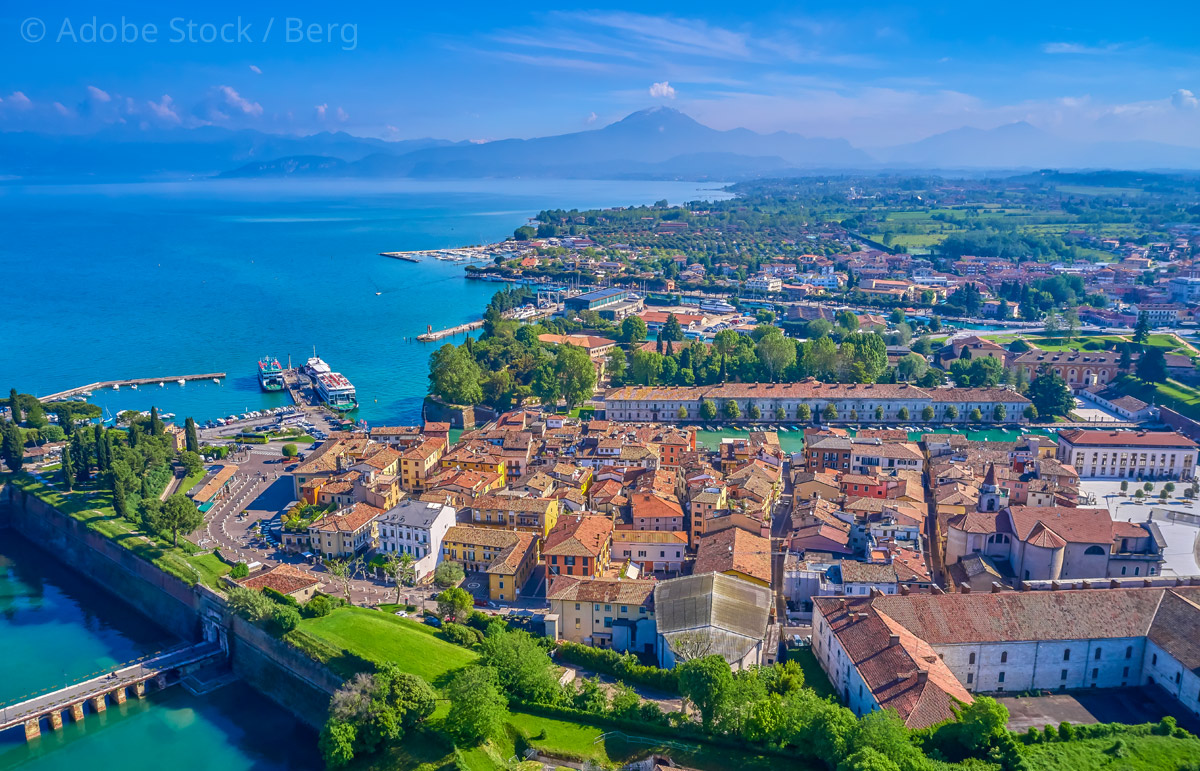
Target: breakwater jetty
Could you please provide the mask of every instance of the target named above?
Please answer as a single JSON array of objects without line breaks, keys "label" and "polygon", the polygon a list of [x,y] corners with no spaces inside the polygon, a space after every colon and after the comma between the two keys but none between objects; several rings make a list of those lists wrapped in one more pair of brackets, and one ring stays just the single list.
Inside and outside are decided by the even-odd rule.
[{"label": "breakwater jetty", "polygon": [[429,342],[439,340],[443,338],[472,331],[481,328],[484,324],[484,320],[480,320],[471,322],[440,330],[435,331],[431,329],[425,333],[418,335],[416,339],[421,342]]},{"label": "breakwater jetty", "polygon": [[64,400],[88,392],[108,388],[137,385],[154,385],[160,383],[173,383],[183,381],[212,380],[222,380],[226,378],[226,373],[221,372],[145,378],[138,378],[119,380],[100,381],[47,395],[38,397],[42,403]]},{"label": "breakwater jetty", "polygon": [[395,252],[384,252],[380,253],[380,256],[417,263],[420,262],[416,255],[421,255],[428,254],[428,252],[420,251],[408,252],[399,251]]}]

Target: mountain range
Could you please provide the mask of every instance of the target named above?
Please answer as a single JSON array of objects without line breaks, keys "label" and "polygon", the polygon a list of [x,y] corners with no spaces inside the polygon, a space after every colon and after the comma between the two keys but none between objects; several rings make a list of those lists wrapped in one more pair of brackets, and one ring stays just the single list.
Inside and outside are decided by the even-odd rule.
[{"label": "mountain range", "polygon": [[25,132],[0,132],[0,175],[21,179],[46,178],[140,179],[215,176],[230,178],[295,177],[436,178],[521,177],[728,180],[822,172],[903,170],[1142,169],[1200,169],[1200,149],[1139,141],[1091,143],[1060,138],[1021,121],[991,129],[959,128],[906,144],[868,149],[856,148],[844,139],[812,138],[789,132],[762,134],[746,129],[715,130],[674,109],[659,107],[639,111],[599,129],[528,139],[509,139],[480,143],[425,139],[392,142],[338,132],[298,136],[209,127],[186,130],[147,131],[122,127],[88,135],[48,135]]}]

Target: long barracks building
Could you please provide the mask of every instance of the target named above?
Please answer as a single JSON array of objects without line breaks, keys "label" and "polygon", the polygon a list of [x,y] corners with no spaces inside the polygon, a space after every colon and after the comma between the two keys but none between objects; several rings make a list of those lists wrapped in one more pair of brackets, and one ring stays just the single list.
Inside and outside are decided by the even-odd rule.
[{"label": "long barracks building", "polygon": [[[605,397],[607,419],[617,421],[654,421],[699,420],[702,401],[711,401],[717,410],[717,421],[729,423],[725,403],[736,401],[740,416],[739,421],[755,422],[750,416],[753,406],[758,407],[761,422],[798,421],[799,406],[808,405],[812,420],[824,423],[882,423],[909,422],[921,424],[985,423],[1027,423],[1024,412],[1031,402],[1013,390],[1005,388],[921,388],[907,384],[826,384],[810,379],[796,383],[774,384],[732,384],[692,387],[627,386],[609,391]],[[832,404],[838,415],[833,419],[825,419],[826,406]],[[932,418],[926,417],[925,408],[932,409]],[[970,417],[979,409],[979,418]],[[908,410],[902,418],[900,410]]]}]

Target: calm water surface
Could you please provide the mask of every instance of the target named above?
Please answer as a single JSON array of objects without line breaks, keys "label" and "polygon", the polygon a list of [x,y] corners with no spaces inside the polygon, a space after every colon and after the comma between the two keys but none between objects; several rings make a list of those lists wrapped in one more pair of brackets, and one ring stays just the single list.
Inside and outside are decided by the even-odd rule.
[{"label": "calm water surface", "polygon": [[[45,723],[42,738],[27,744],[20,728],[0,733],[0,769],[18,768],[41,771],[73,771],[84,768],[114,768],[149,771],[168,768],[222,771],[304,769],[318,769],[315,734],[246,685],[238,683],[197,698],[179,686],[119,706],[111,704],[103,715],[88,714],[82,723],[65,722],[62,731],[52,732]],[[7,530],[0,530],[0,642],[5,650],[0,658],[0,704],[5,704],[178,643],[172,636],[54,561],[53,557]]]},{"label": "calm water surface", "polygon": [[256,361],[266,354],[301,364],[314,350],[356,385],[362,408],[357,416],[376,423],[416,421],[427,386],[427,360],[435,345],[412,342],[429,325],[439,329],[479,318],[488,299],[505,284],[464,280],[462,265],[434,260],[417,264],[380,257],[378,252],[441,248],[497,241],[543,208],[585,208],[725,197],[714,185],[662,182],[508,180],[459,182],[217,181],[76,186],[0,186],[0,210],[4,211],[0,261],[10,275],[25,277],[20,291],[7,292],[0,324],[2,388],[44,394],[103,380],[227,371],[224,383],[197,382],[99,392],[92,399],[109,411],[150,408],[205,419],[288,403],[287,395],[261,393],[256,378]]}]

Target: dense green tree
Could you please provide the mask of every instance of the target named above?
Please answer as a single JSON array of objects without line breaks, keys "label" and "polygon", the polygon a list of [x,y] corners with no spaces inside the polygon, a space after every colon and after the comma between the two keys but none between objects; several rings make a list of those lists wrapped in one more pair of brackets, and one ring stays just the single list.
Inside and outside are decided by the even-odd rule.
[{"label": "dense green tree", "polygon": [[447,402],[453,404],[472,405],[480,403],[483,397],[481,385],[482,374],[478,365],[467,351],[449,344],[445,344],[432,354],[429,373],[431,392]]},{"label": "dense green tree", "polygon": [[836,406],[831,402],[826,404],[821,413],[822,420],[827,422],[837,420],[838,416],[838,412]]},{"label": "dense green tree", "polygon": [[978,422],[982,420],[983,416],[981,410],[978,408],[973,408],[969,414],[969,419],[974,422]]},{"label": "dense green tree", "polygon": [[447,730],[459,746],[472,747],[501,732],[507,715],[507,701],[499,686],[496,672],[493,668],[475,665],[459,670],[450,681],[446,689],[446,694],[450,701],[450,708],[445,720]]},{"label": "dense green tree", "polygon": [[752,420],[758,421],[757,420],[761,419],[762,415],[761,409],[759,407],[756,403],[750,405],[748,412],[748,417]]},{"label": "dense green tree", "polygon": [[733,676],[729,665],[723,657],[716,654],[690,660],[676,668],[680,693],[694,705],[700,714],[704,730],[711,731],[716,717],[733,684]]},{"label": "dense green tree", "polygon": [[907,382],[918,380],[929,369],[929,365],[926,359],[922,356],[916,353],[910,353],[901,358],[897,366],[897,373],[900,379]]},{"label": "dense green tree", "polygon": [[1127,345],[1121,345],[1120,356],[1118,363],[1118,369],[1122,371],[1128,372],[1132,365],[1132,358],[1129,346]]},{"label": "dense green tree", "polygon": [[935,416],[935,411],[932,406],[926,406],[922,411],[921,416],[923,421],[929,422],[934,420]]},{"label": "dense green tree", "polygon": [[646,340],[648,331],[645,322],[639,317],[635,315],[631,315],[626,317],[622,322],[621,327],[621,337],[623,341],[632,344],[638,344]]},{"label": "dense green tree", "polygon": [[864,333],[848,334],[843,340],[839,350],[841,362],[842,382],[857,383],[875,383],[888,368],[886,344],[880,335]]},{"label": "dense green tree", "polygon": [[993,408],[992,419],[997,422],[1003,422],[1006,418],[1007,412],[1005,406],[1002,404],[998,404]]},{"label": "dense green tree", "polygon": [[195,453],[199,453],[199,443],[196,423],[192,417],[187,417],[185,421],[185,450]]},{"label": "dense green tree", "polygon": [[439,615],[445,620],[459,622],[467,616],[473,607],[473,598],[467,591],[460,587],[455,586],[442,591],[436,598]]},{"label": "dense green tree", "polygon": [[793,341],[785,337],[779,329],[771,326],[771,331],[765,334],[758,340],[757,347],[758,360],[766,367],[769,382],[775,382],[778,376],[788,367],[796,362],[796,346]]},{"label": "dense green tree", "polygon": [[546,651],[531,634],[522,630],[511,631],[501,625],[490,628],[480,648],[481,661],[496,670],[500,686],[511,698],[537,703],[553,703],[559,692],[558,675]]},{"label": "dense green tree", "polygon": [[176,493],[169,497],[164,503],[161,508],[151,519],[151,524],[158,533],[165,535],[170,533],[174,547],[178,545],[178,538],[180,533],[187,535],[203,524],[203,515],[197,508],[192,500],[182,493]]},{"label": "dense green tree", "polygon": [[456,586],[464,579],[465,575],[462,565],[456,562],[450,561],[444,561],[435,568],[433,578],[435,584],[440,587],[445,588]]},{"label": "dense green tree", "polygon": [[596,371],[595,366],[585,350],[574,345],[561,345],[555,360],[555,374],[559,381],[559,389],[567,404],[568,409],[573,409],[592,397],[596,384]]},{"label": "dense green tree", "polygon": [[740,418],[741,414],[740,408],[736,400],[731,399],[726,401],[723,406],[723,413],[727,419],[734,420]]},{"label": "dense green tree", "polygon": [[638,349],[634,351],[630,371],[630,376],[634,383],[641,385],[652,385],[656,383],[663,367],[663,356],[657,353]]},{"label": "dense green tree", "polygon": [[165,428],[163,423],[159,416],[158,411],[156,406],[152,406],[150,411],[149,426],[149,433],[153,436],[162,436],[164,432]]},{"label": "dense green tree", "polygon": [[1054,370],[1042,365],[1028,387],[1026,395],[1030,400],[1040,416],[1046,417],[1067,415],[1075,406],[1074,398],[1064,380]]},{"label": "dense green tree", "polygon": [[91,463],[91,457],[87,443],[84,438],[84,434],[89,433],[85,430],[81,430],[74,433],[71,444],[73,459],[76,469],[76,480],[80,483],[85,483],[91,479],[90,467]]},{"label": "dense green tree", "polygon": [[0,455],[11,472],[21,472],[24,458],[24,440],[20,429],[15,421],[6,421],[3,425],[0,441]]},{"label": "dense green tree", "polygon": [[684,340],[684,334],[682,329],[680,323],[674,313],[669,313],[660,333],[659,338],[665,342],[679,342]]},{"label": "dense green tree", "polygon": [[953,420],[957,418],[959,414],[957,408],[953,405],[948,405],[944,412],[946,419]]},{"label": "dense green tree", "polygon": [[835,380],[838,366],[838,348],[830,337],[822,337],[805,343],[803,347],[803,358],[801,366],[804,372],[824,382],[831,382]]},{"label": "dense green tree", "polygon": [[713,421],[717,416],[717,409],[715,403],[709,399],[705,399],[701,401],[699,409],[701,419],[707,422]]},{"label": "dense green tree", "polygon": [[901,407],[897,413],[897,419],[901,421],[906,421],[910,419],[910,413],[907,407]]},{"label": "dense green tree", "polygon": [[1145,343],[1150,335],[1151,328],[1148,314],[1144,311],[1139,314],[1137,321],[1133,337],[1134,342],[1139,343]]},{"label": "dense green tree", "polygon": [[62,448],[60,473],[59,476],[60,484],[64,491],[71,492],[74,482],[74,471],[69,445]]},{"label": "dense green tree", "polygon": [[347,766],[354,759],[355,753],[354,745],[357,737],[357,730],[352,724],[329,719],[323,727],[318,739],[318,746],[327,768],[332,769],[338,769]]},{"label": "dense green tree", "polygon": [[836,313],[835,318],[837,325],[848,333],[853,333],[858,331],[860,324],[858,317],[851,310],[841,310]]},{"label": "dense green tree", "polygon": [[20,404],[19,396],[16,389],[12,388],[9,395],[8,404],[10,410],[12,423],[19,424],[23,421],[23,415]]},{"label": "dense green tree", "polygon": [[1161,348],[1153,347],[1147,347],[1140,356],[1136,364],[1135,373],[1137,378],[1147,383],[1161,383],[1167,380],[1167,368],[1164,354]]},{"label": "dense green tree", "polygon": [[860,719],[848,742],[848,747],[855,748],[856,754],[864,748],[873,749],[892,762],[901,771],[923,771],[928,768],[928,762],[920,750],[913,742],[909,731],[894,709],[888,709],[869,712]]}]

